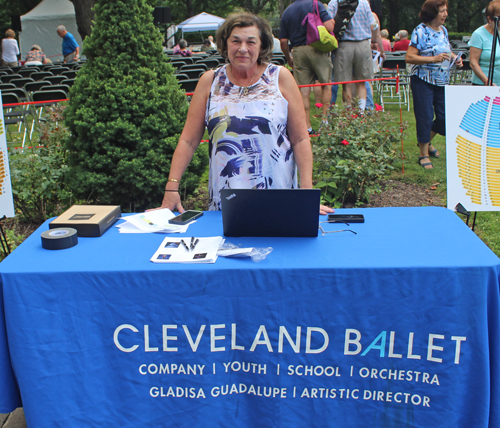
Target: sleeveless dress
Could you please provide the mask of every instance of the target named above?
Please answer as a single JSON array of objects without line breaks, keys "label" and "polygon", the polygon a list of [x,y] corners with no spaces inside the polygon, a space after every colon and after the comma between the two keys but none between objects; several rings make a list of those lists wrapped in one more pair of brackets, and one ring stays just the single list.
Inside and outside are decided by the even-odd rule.
[{"label": "sleeveless dress", "polygon": [[287,133],[288,103],[279,90],[278,81],[280,67],[270,63],[260,79],[245,92],[245,88],[233,84],[228,78],[225,65],[216,70],[207,105],[205,121],[209,134],[209,154],[210,158],[209,179],[209,210],[220,210],[220,190],[224,188],[277,189],[297,188],[297,170],[291,145]]}]

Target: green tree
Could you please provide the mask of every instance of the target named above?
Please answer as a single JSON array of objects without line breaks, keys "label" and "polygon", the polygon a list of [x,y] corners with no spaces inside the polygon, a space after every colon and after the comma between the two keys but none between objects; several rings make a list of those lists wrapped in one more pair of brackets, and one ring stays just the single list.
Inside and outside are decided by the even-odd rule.
[{"label": "green tree", "polygon": [[[152,9],[145,0],[97,0],[95,7],[96,21],[91,35],[85,39],[84,47],[88,61],[80,71],[70,93],[70,104],[64,117],[72,135],[68,141],[71,185],[76,195],[85,199],[104,204],[120,204],[123,210],[136,211],[155,206],[161,202],[173,152],[184,124],[188,107],[185,95],[180,89],[171,67],[162,52],[160,32],[153,26]],[[197,187],[200,177],[208,162],[206,151],[198,150],[183,178],[182,189],[189,193]]]},{"label": "green tree", "polygon": [[0,34],[2,37],[7,29],[12,28],[11,16],[18,15],[24,15],[38,5],[42,0],[0,0]]}]

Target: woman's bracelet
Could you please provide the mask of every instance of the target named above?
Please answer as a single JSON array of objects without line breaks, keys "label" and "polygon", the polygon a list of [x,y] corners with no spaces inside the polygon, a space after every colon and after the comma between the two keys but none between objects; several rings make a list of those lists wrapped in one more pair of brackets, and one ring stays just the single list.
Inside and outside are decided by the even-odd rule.
[{"label": "woman's bracelet", "polygon": [[179,183],[179,180],[171,178],[170,179],[169,177],[168,182],[174,182]]},{"label": "woman's bracelet", "polygon": [[165,189],[165,192],[178,192],[178,190],[173,190]]}]

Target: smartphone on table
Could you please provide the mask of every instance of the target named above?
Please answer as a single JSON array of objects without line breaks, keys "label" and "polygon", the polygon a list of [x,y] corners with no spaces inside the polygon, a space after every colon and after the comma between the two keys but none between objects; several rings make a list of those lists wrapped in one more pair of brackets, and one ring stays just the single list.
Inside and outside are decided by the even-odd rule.
[{"label": "smartphone on table", "polygon": [[170,225],[171,224],[180,225],[184,225],[189,223],[202,216],[204,212],[200,211],[188,210],[183,213],[169,220]]}]

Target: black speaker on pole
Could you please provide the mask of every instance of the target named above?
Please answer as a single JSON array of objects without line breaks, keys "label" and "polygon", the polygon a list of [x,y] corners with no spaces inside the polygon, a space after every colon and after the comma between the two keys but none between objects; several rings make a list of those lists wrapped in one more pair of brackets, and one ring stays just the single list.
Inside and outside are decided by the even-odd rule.
[{"label": "black speaker on pole", "polygon": [[153,17],[154,23],[155,25],[162,24],[166,24],[171,22],[171,8],[169,7],[155,7],[154,11],[153,12]]},{"label": "black speaker on pole", "polygon": [[22,31],[20,16],[21,15],[11,15],[11,26],[14,31]]}]

